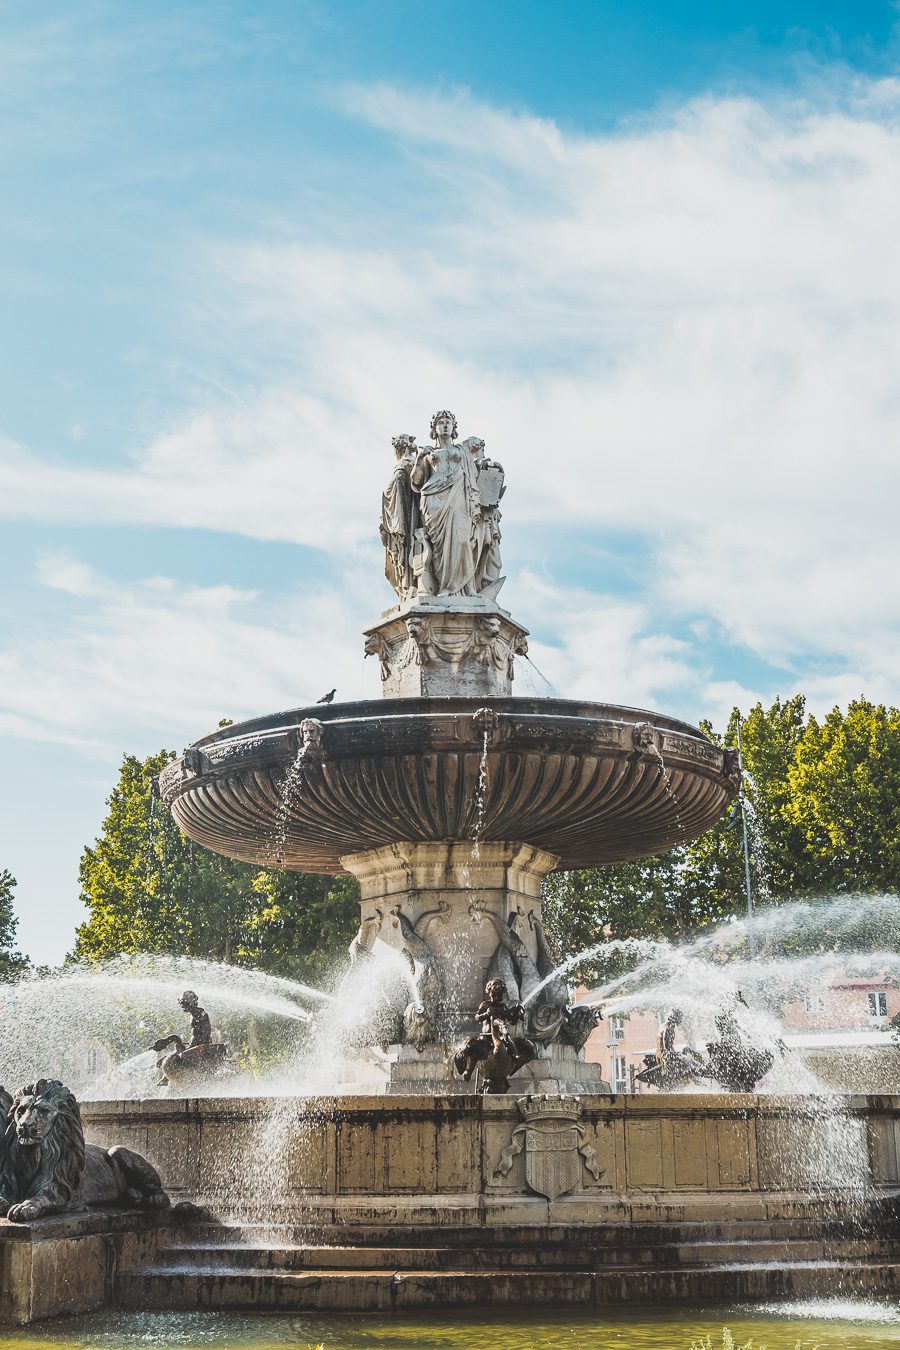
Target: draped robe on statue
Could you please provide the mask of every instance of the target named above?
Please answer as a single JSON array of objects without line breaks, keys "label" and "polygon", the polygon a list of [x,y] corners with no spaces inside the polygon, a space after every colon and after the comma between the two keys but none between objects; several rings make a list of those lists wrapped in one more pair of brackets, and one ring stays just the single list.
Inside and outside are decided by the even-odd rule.
[{"label": "draped robe on statue", "polygon": [[454,444],[445,447],[439,445],[429,453],[434,464],[431,473],[420,489],[420,510],[433,550],[432,566],[439,595],[475,595],[476,565],[475,515],[478,510],[476,478],[477,470],[467,449]]},{"label": "draped robe on statue", "polygon": [[396,465],[390,483],[382,496],[382,516],[380,534],[385,547],[385,575],[402,602],[416,589],[410,561],[410,552],[415,531],[419,524],[418,501],[410,486],[409,475],[410,465],[408,460],[400,460]]}]

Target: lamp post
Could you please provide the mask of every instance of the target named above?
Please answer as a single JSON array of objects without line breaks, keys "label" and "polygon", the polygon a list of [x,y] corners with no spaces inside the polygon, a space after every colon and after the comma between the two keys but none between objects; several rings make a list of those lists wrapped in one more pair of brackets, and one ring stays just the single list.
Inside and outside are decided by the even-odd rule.
[{"label": "lamp post", "polygon": [[741,732],[741,721],[739,716],[737,727],[737,742],[740,777],[739,798],[741,816],[747,915],[749,954],[752,960],[756,953],[756,947],[753,926],[754,912],[746,813],[746,798],[743,768]]}]

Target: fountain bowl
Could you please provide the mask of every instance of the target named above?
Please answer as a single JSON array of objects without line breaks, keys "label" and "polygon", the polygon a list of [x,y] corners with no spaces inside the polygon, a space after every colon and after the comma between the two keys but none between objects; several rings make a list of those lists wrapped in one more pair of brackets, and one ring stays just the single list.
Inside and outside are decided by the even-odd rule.
[{"label": "fountain bowl", "polygon": [[[734,754],[712,744],[700,731],[676,719],[634,708],[556,699],[468,697],[387,699],[302,708],[231,725],[198,740],[160,774],[156,789],[185,834],[215,852],[256,864],[312,872],[335,873],[346,855],[405,841],[521,840],[550,852],[564,869],[637,859],[688,842],[712,827],[738,789]],[[293,767],[294,789],[284,791]]]}]

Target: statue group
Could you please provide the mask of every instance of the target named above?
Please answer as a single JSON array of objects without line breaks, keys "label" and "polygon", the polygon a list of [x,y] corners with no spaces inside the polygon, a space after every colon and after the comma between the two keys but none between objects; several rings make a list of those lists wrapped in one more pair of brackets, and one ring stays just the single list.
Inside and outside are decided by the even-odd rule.
[{"label": "statue group", "polygon": [[635,1079],[662,1091],[676,1091],[705,1081],[714,1083],[728,1092],[749,1093],[771,1068],[774,1061],[773,1053],[754,1044],[738,1022],[737,1006],[748,1006],[739,991],[732,1002],[721,1009],[714,1019],[719,1039],[707,1043],[707,1053],[705,1057],[690,1046],[678,1049],[675,1043],[677,1033],[683,1022],[682,1010],[675,1008],[670,1010],[659,1030],[656,1054],[645,1056],[645,1068],[635,1075]]},{"label": "statue group", "polygon": [[505,490],[503,467],[486,457],[484,440],[473,436],[459,442],[456,418],[451,411],[441,410],[431,419],[431,448],[419,448],[415,436],[403,435],[393,438],[396,461],[391,481],[383,494],[380,533],[385,549],[385,573],[401,603],[420,597],[432,596],[446,599],[479,596],[490,602],[495,601],[504,580],[501,574],[499,502]]}]

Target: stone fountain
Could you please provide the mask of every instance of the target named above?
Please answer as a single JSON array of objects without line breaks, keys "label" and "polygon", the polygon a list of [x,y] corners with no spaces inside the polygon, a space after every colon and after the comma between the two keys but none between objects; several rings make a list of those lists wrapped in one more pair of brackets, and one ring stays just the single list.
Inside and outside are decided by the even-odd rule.
[{"label": "stone fountain", "polygon": [[595,1021],[588,1009],[573,1010],[564,980],[551,977],[555,966],[541,923],[541,884],[550,871],[639,858],[690,840],[712,827],[737,789],[735,757],[683,722],[638,709],[550,698],[516,698],[512,693],[517,661],[527,655],[527,630],[501,607],[500,510],[506,476],[477,436],[459,441],[455,416],[439,411],[431,421],[432,446],[421,449],[409,434],[394,438],[395,466],[382,500],[381,530],[387,575],[398,602],[365,632],[365,652],[379,660],[384,701],[314,706],[230,726],[196,742],[161,774],[157,790],[184,833],[208,848],[248,862],[316,872],[349,871],[360,881],[362,914],[353,956],[364,960],[378,939],[402,950],[414,979],[407,1008],[399,1011],[386,1085],[392,1092],[449,1090],[448,1047],[468,1030],[488,979],[497,975],[526,1006],[525,1032],[538,1054],[516,1077],[522,1091],[599,1091],[599,1071],[579,1054]]},{"label": "stone fountain", "polygon": [[[582,1052],[595,1013],[573,1005],[541,926],[542,881],[551,871],[639,858],[693,839],[714,824],[739,786],[737,759],[679,720],[628,707],[512,695],[514,676],[527,655],[527,631],[501,607],[500,512],[506,477],[478,437],[460,440],[452,413],[432,419],[430,448],[400,435],[380,517],[386,574],[397,600],[365,633],[365,652],[380,663],[384,700],[316,705],[223,728],[195,742],[159,776],[157,792],[185,833],[206,847],[252,863],[328,873],[344,869],[360,880],[361,914],[342,1005],[354,1007],[353,978],[394,947],[406,977],[377,1020],[358,1017],[356,1046],[380,1065],[380,1090],[273,1097],[205,1096],[85,1102],[80,1112],[91,1143],[131,1148],[156,1168],[175,1204],[171,1219],[135,1223],[100,1214],[65,1229],[0,1230],[0,1277],[12,1270],[13,1303],[0,1312],[20,1320],[112,1302],[141,1309],[394,1310],[451,1304],[554,1303],[598,1308],[615,1301],[723,1301],[887,1292],[900,1285],[900,1098],[753,1095],[742,1092],[613,1096]],[[749,1084],[757,1072],[727,1017],[715,1046],[731,1087]],[[479,1066],[479,1031],[500,1065],[484,1096],[453,1068]],[[664,1085],[673,1079],[674,1024],[656,1067]]]}]

